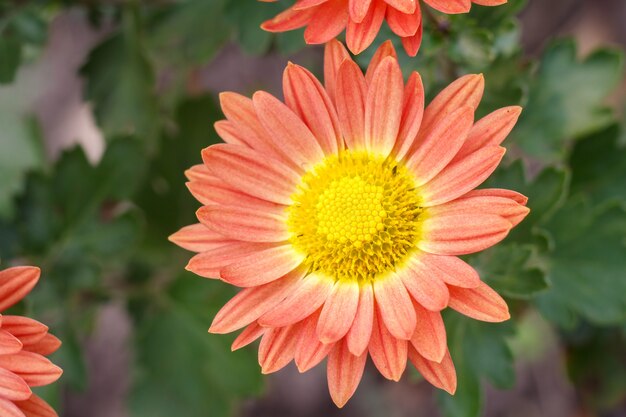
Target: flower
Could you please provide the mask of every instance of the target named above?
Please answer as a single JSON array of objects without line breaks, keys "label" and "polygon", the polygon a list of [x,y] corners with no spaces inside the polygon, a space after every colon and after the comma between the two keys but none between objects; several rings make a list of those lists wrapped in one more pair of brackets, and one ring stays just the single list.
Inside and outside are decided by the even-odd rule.
[{"label": "flower", "polygon": [[[0,415],[10,417],[57,417],[56,412],[44,401],[32,392],[30,387],[45,386],[55,381],[62,375],[62,370],[45,357],[56,351],[62,343],[56,337],[48,333],[48,327],[32,319],[20,316],[2,315],[0,319],[0,388]],[[10,268],[0,272],[0,311],[4,311],[18,302],[31,291],[38,281],[40,274],[39,268],[26,266]]]},{"label": "flower", "polygon": [[[261,27],[269,32],[282,32],[296,29],[306,26],[304,36],[307,44],[320,44],[325,43],[336,37],[346,28],[347,47],[355,54],[359,54],[371,44],[380,30],[382,23],[385,18],[391,30],[400,37],[408,55],[416,56],[422,40],[422,16],[419,0],[297,0],[293,6],[271,19],[263,23]],[[495,6],[504,4],[508,0],[424,0],[427,4],[435,9],[448,14],[468,13],[473,3],[486,6]],[[273,2],[278,0],[260,0],[267,2]]]},{"label": "flower", "polygon": [[190,261],[186,269],[206,278],[217,278],[243,289],[219,311],[209,330],[214,333],[227,333],[246,327],[232,345],[235,350],[262,336],[258,358],[264,374],[279,370],[293,359],[302,373],[327,358],[328,382],[331,395],[337,405],[342,407],[358,387],[368,353],[381,374],[392,380],[399,380],[409,360],[433,385],[454,393],[456,386],[456,373],[446,345],[446,334],[440,311],[448,306],[472,318],[495,323],[510,318],[505,300],[480,280],[477,271],[456,256],[480,251],[502,240],[529,212],[524,195],[504,189],[475,189],[495,170],[505,151],[500,145],[515,124],[521,110],[518,106],[499,109],[474,124],[474,112],[483,94],[483,76],[467,75],[449,85],[424,110],[424,91],[419,73],[413,72],[405,85],[392,43],[382,44],[364,75],[340,42],[332,41],[326,46],[325,87],[306,69],[290,63],[283,74],[285,103],[260,90],[250,99],[234,93],[224,93],[220,96],[225,118],[214,126],[226,143],[210,146],[202,151],[203,163],[188,170],[189,190],[204,206],[196,212],[200,223],[187,226],[169,238],[180,246],[198,253]]}]

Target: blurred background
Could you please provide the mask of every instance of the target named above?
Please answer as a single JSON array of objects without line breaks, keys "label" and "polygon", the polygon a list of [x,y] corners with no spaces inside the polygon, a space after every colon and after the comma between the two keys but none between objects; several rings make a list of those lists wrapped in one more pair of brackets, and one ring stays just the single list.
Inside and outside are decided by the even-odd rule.
[{"label": "blurred background", "polygon": [[[251,0],[123,1],[72,1],[0,0],[0,256],[3,268],[13,264],[34,264],[44,269],[41,284],[21,308],[50,326],[65,344],[54,360],[66,370],[61,382],[42,391],[63,417],[284,417],[343,416],[375,417],[478,416],[501,417],[625,417],[626,413],[626,132],[626,79],[623,68],[623,51],[626,46],[626,0],[513,0],[498,9],[475,6],[469,15],[451,17],[437,14],[426,23],[424,43],[416,60],[400,53],[404,71],[419,69],[430,97],[455,78],[469,72],[485,72],[486,92],[480,115],[505,105],[522,104],[526,111],[508,142],[508,160],[489,183],[529,194],[533,215],[501,246],[469,259],[512,305],[513,321],[502,325],[472,325],[452,315],[445,318],[459,375],[459,391],[455,398],[436,392],[409,369],[400,383],[385,381],[370,365],[355,396],[342,411],[335,408],[328,396],[324,365],[302,375],[291,365],[274,375],[261,377],[254,348],[230,354],[231,337],[206,334],[215,312],[234,293],[228,286],[183,272],[189,254],[174,247],[165,238],[193,220],[197,205],[185,189],[183,171],[200,160],[200,150],[219,140],[211,125],[222,117],[215,97],[227,89],[248,95],[261,88],[281,97],[281,74],[289,59],[321,75],[323,48],[304,46],[301,31],[274,36],[260,31],[257,25],[291,3],[265,4]],[[388,30],[357,60],[365,67],[376,46],[389,36]]]}]

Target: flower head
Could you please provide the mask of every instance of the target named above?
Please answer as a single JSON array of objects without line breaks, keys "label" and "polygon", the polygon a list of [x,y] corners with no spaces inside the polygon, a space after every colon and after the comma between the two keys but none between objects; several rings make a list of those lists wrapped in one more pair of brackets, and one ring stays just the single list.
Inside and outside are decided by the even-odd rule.
[{"label": "flower head", "polygon": [[409,360],[434,385],[454,393],[457,377],[446,344],[446,335],[440,311],[448,307],[479,320],[496,322],[509,319],[508,307],[498,294],[481,281],[476,271],[456,256],[483,250],[503,239],[511,229],[527,215],[526,198],[512,190],[476,189],[497,167],[505,151],[500,145],[518,119],[520,107],[503,108],[474,123],[474,112],[483,94],[483,77],[468,74],[451,84],[424,109],[424,92],[419,73],[413,72],[405,85],[392,45],[388,42],[377,51],[365,76],[340,42],[333,41],[326,45],[325,88],[308,70],[290,63],[284,72],[284,103],[264,92],[256,92],[251,100],[232,92],[220,95],[226,119],[214,125],[226,143],[210,146],[202,152],[204,163],[187,171],[191,193],[204,205],[197,213],[200,223],[185,227],[170,237],[173,242],[196,253],[186,268],[203,277],[220,279],[243,289],[219,311],[209,331],[223,334],[246,327],[233,344],[235,350],[262,336],[258,358],[264,374],[277,371],[294,359],[300,371],[307,371],[327,357],[328,382],[332,398],[340,407],[350,398],[359,383],[368,354],[380,372],[388,379],[399,380]]},{"label": "flower head", "polygon": [[[422,38],[422,15],[419,0],[297,0],[293,6],[262,24],[262,28],[271,32],[282,32],[296,29],[306,26],[304,36],[307,44],[320,44],[328,42],[346,29],[346,37],[348,48],[355,54],[362,52],[372,43],[385,20],[393,32],[400,37],[407,54],[415,56],[419,49]],[[423,0],[431,7],[444,13],[451,14],[468,13],[473,3],[486,6],[495,6],[503,4],[508,0]],[[267,2],[272,2],[277,0],[260,0]]]},{"label": "flower head", "polygon": [[[0,415],[14,417],[57,417],[56,413],[45,401],[31,392],[31,387],[45,386],[55,381],[62,375],[62,370],[50,362],[46,357],[58,349],[62,343],[56,337],[48,333],[48,327],[30,318],[19,316],[1,315],[0,320],[0,378],[2,382],[0,390]],[[40,277],[40,269],[33,267],[15,267],[0,271],[0,313],[18,302],[32,290]]]}]

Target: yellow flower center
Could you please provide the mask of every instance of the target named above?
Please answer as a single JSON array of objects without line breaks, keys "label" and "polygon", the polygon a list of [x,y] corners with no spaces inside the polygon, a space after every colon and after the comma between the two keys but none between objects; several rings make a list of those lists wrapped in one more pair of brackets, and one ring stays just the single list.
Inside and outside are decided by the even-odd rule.
[{"label": "yellow flower center", "polygon": [[303,176],[296,192],[291,197],[294,203],[288,210],[288,226],[292,236],[291,242],[297,250],[306,255],[306,262],[311,270],[339,279],[365,281],[372,280],[402,265],[414,249],[420,234],[420,198],[416,191],[412,175],[405,167],[394,160],[362,152],[346,152],[339,155],[330,156]]}]

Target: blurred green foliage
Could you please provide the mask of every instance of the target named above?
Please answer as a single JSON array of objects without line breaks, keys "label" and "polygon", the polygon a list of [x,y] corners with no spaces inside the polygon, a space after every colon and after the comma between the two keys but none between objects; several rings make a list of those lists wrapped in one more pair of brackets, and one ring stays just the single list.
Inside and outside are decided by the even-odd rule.
[{"label": "blurred green foliage", "polygon": [[[106,151],[98,164],[90,164],[81,148],[68,149],[55,163],[45,160],[40,132],[32,116],[15,107],[12,98],[0,96],[0,256],[4,264],[16,260],[41,266],[45,276],[27,304],[34,316],[46,321],[65,343],[55,359],[66,369],[61,389],[46,391],[45,396],[61,396],[64,390],[83,390],[88,382],[82,351],[100,305],[111,300],[124,302],[132,319],[134,350],[133,387],[129,405],[133,417],[231,415],[241,399],[260,394],[263,382],[252,349],[230,354],[230,338],[205,333],[216,311],[232,295],[231,288],[181,272],[189,255],[166,241],[168,235],[193,221],[197,204],[184,187],[184,170],[201,161],[199,150],[219,140],[211,125],[222,117],[214,96],[198,95],[188,84],[197,69],[213,61],[226,44],[237,43],[246,54],[291,53],[304,47],[301,30],[276,36],[259,30],[259,24],[291,3],[285,0],[267,5],[250,0],[192,0],[173,2],[24,1],[0,1],[0,84],[12,84],[22,64],[34,61],[45,42],[50,21],[71,7],[104,34],[80,69],[86,100],[93,106],[96,122],[106,138]],[[431,10],[425,15],[424,41],[419,56],[411,59],[398,48],[404,72],[419,70],[430,98],[455,78],[469,72],[484,72],[487,84],[479,116],[506,105],[522,104],[526,109],[507,143],[510,156],[484,186],[510,188],[528,195],[531,214],[502,244],[466,259],[511,303],[513,320],[499,325],[478,323],[451,312],[446,315],[450,347],[460,377],[456,397],[438,394],[442,410],[447,417],[476,417],[483,410],[483,380],[503,389],[515,385],[514,356],[510,348],[518,324],[529,311],[539,311],[550,322],[560,338],[573,382],[588,406],[605,411],[625,400],[626,371],[623,356],[626,346],[626,147],[626,126],[605,103],[623,75],[623,53],[604,48],[580,59],[574,41],[557,41],[548,46],[538,61],[524,56],[519,41],[520,28],[515,16],[524,6],[524,0],[513,0],[499,8],[474,7],[468,15],[446,16]],[[391,34],[385,27],[372,47],[356,59],[365,67],[377,45]]]}]

